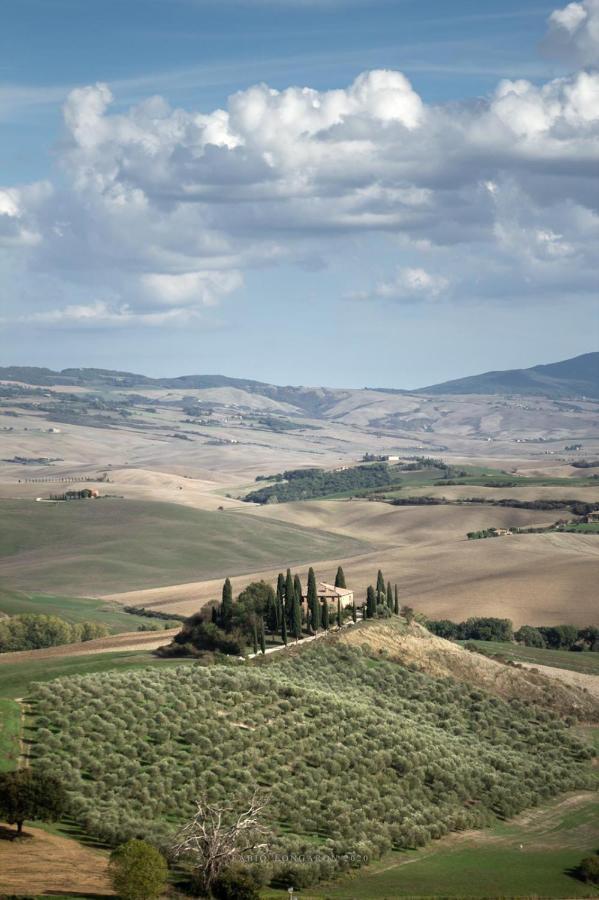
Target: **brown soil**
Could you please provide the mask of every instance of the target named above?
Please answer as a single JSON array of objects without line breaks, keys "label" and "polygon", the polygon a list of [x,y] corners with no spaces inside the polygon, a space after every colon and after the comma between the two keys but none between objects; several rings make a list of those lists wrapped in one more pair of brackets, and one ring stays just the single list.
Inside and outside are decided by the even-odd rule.
[{"label": "brown soil", "polygon": [[48,833],[40,829],[26,826],[22,839],[12,839],[15,829],[11,827],[0,825],[0,891],[10,894],[76,893],[91,897],[95,895],[113,895],[107,873],[108,857],[106,853],[84,847],[76,841]]}]

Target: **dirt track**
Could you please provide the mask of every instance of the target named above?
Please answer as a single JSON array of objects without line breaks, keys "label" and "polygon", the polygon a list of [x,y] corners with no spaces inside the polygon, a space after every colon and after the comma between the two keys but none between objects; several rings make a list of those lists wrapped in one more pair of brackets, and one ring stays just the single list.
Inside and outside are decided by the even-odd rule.
[{"label": "dirt track", "polygon": [[6,835],[14,833],[14,828],[0,825],[0,891],[10,894],[35,895],[50,893],[86,895],[113,895],[107,873],[108,855],[99,851],[85,847],[74,840],[48,833],[40,829],[25,826],[24,837],[18,840],[6,840]]}]

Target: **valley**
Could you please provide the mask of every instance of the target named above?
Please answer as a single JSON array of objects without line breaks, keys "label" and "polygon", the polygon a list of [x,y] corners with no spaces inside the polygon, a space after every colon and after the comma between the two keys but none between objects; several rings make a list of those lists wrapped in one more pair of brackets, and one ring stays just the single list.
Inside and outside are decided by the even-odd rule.
[{"label": "valley", "polygon": [[[164,851],[177,823],[191,814],[190,797],[203,791],[216,802],[249,796],[253,786],[270,792],[274,853],[321,851],[321,862],[302,868],[269,868],[260,896],[284,896],[291,881],[307,897],[428,896],[436,879],[446,879],[448,896],[460,897],[479,864],[498,881],[503,896],[523,890],[553,898],[569,884],[571,896],[593,896],[565,870],[576,861],[575,835],[584,832],[583,849],[592,851],[593,832],[585,828],[594,805],[589,727],[598,721],[595,654],[478,640],[469,649],[430,634],[425,621],[499,617],[519,626],[596,626],[599,538],[594,528],[537,532],[558,522],[581,523],[599,510],[599,401],[561,390],[554,396],[539,394],[406,392],[287,388],[208,377],[161,381],[101,371],[3,370],[0,396],[0,617],[49,615],[77,627],[90,620],[104,625],[106,637],[0,653],[0,772],[27,765],[53,771],[68,785],[74,822],[31,828],[36,890],[76,890],[71,865],[82,839],[100,842],[89,880],[95,894],[111,893],[105,872],[107,849],[139,832]],[[287,568],[306,586],[311,570],[324,585],[335,585],[341,568],[360,611],[355,627],[340,627],[333,606],[329,634],[312,646],[296,639],[267,635],[283,652],[241,660],[202,651],[187,658],[155,655],[178,635],[183,618],[200,614],[217,622],[225,577],[235,598],[258,583],[274,586]],[[361,607],[379,569],[399,591],[399,612],[363,622]],[[15,869],[16,842],[0,842],[0,858],[7,866],[3,891],[27,892]],[[50,851],[63,860],[60,877],[43,881],[43,862]],[[359,848],[370,864],[352,873],[338,858]],[[519,532],[489,540],[469,540],[467,535],[491,530]],[[553,856],[550,822],[558,822],[559,857]],[[541,874],[550,859],[555,891]],[[529,874],[514,860],[520,842]],[[563,794],[577,799],[575,823]],[[283,472],[316,470],[294,481]],[[484,880],[472,897],[491,896]],[[331,825],[330,797],[335,797],[335,827]],[[368,807],[374,827],[357,813]]]}]

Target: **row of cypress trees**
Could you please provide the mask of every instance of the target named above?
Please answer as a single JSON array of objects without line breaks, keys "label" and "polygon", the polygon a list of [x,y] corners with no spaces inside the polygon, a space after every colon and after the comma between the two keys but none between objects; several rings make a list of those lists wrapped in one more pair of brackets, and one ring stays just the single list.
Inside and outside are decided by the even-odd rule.
[{"label": "row of cypress trees", "polygon": [[[279,572],[275,593],[269,586],[256,610],[255,635],[254,643],[259,642],[264,653],[264,631],[280,635],[283,643],[287,644],[289,635],[298,641],[304,629],[311,635],[322,629],[328,630],[333,623],[341,627],[343,620],[343,612],[339,598],[336,610],[331,610],[327,601],[319,599],[315,574],[312,566],[308,573],[306,597],[306,606],[302,603],[304,595],[300,577],[288,568],[286,574]],[[221,606],[213,609],[213,622],[227,632],[231,631],[234,623],[234,603],[231,581],[228,577],[223,584]],[[334,583],[336,587],[347,588],[343,568],[339,565]],[[355,601],[352,610],[353,622],[358,618]],[[260,583],[264,588],[268,587],[264,583]]]}]

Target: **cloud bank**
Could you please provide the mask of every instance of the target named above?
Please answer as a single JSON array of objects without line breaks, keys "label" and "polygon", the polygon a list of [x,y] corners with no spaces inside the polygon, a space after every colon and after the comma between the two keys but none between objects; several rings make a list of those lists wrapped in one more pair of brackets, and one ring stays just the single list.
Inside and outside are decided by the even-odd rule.
[{"label": "cloud bank", "polygon": [[[345,88],[323,91],[298,86],[279,91],[260,83],[230,96],[226,108],[207,112],[172,108],[158,95],[124,112],[113,112],[114,99],[108,86],[100,83],[72,90],[64,106],[64,135],[59,148],[60,177],[51,182],[0,188],[0,265],[11,296],[21,300],[14,319],[49,327],[182,325],[204,317],[208,308],[243,287],[245,271],[283,264],[329,264],[347,243],[378,235],[388,242],[389,270],[371,287],[354,291],[352,296],[384,302],[529,297],[542,301],[594,291],[599,276],[596,249],[599,232],[599,72],[587,68],[538,86],[526,80],[501,81],[490,97],[462,103],[427,105],[400,71],[365,71]],[[598,45],[599,0],[583,0],[551,14],[550,38],[559,32],[581,63],[592,61]]]}]

